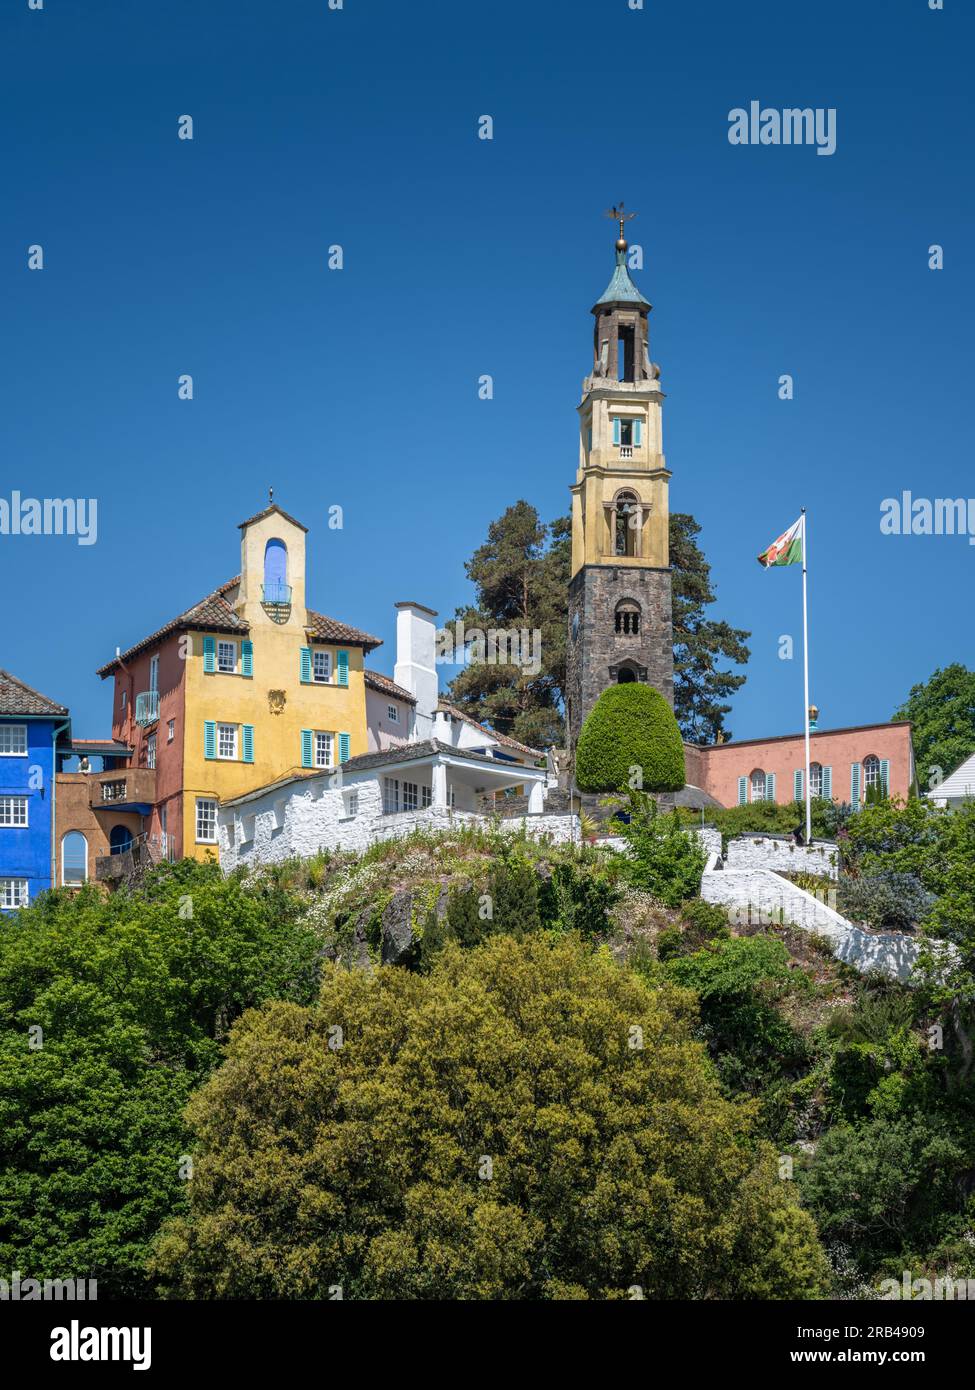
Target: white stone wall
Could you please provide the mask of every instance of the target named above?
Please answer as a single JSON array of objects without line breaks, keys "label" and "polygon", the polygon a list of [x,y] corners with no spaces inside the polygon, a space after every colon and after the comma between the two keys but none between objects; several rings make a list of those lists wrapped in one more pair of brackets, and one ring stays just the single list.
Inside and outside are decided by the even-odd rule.
[{"label": "white stone wall", "polygon": [[[904,982],[909,981],[922,949],[930,943],[912,934],[889,932],[871,933],[853,925],[835,910],[835,888],[826,889],[824,902],[768,869],[755,868],[747,870],[726,869],[706,872],[702,878],[701,895],[705,900],[728,908],[731,922],[765,924],[781,920],[827,938],[836,957],[864,973],[878,971]],[[944,948],[946,962],[955,955],[949,948]]]},{"label": "white stone wall", "polygon": [[743,870],[755,868],[766,868],[782,873],[808,872],[838,879],[838,847],[832,842],[816,842],[808,846],[800,846],[790,839],[775,837],[739,836],[729,841],[725,861],[727,867],[732,870]]},{"label": "white stone wall", "polygon": [[[322,848],[360,852],[379,840],[402,838],[420,829],[433,833],[462,824],[499,825],[503,831],[514,834],[524,830],[534,838],[548,837],[558,844],[579,842],[579,816],[566,814],[534,814],[497,821],[495,817],[461,809],[450,810],[433,807],[384,816],[379,781],[374,778],[357,782],[347,781],[344,788],[330,788],[318,780],[282,790],[276,798],[274,792],[238,807],[219,811],[219,844],[221,865],[227,873],[240,865],[251,865],[313,855]],[[348,796],[354,791],[358,797],[358,813],[353,817],[348,814]]]}]

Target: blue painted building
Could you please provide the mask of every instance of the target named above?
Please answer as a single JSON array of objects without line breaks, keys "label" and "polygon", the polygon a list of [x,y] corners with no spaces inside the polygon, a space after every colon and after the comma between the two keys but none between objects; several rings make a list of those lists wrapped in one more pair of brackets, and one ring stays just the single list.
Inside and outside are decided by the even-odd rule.
[{"label": "blue painted building", "polygon": [[0,910],[10,912],[28,904],[52,885],[52,872],[56,878],[54,860],[55,770],[58,751],[70,748],[70,722],[67,710],[0,668]]}]

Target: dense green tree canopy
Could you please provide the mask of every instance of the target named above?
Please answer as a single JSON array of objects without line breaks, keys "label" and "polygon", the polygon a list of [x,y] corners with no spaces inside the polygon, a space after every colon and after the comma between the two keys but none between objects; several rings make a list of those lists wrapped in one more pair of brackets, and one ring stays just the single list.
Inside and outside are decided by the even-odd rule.
[{"label": "dense green tree canopy", "polygon": [[691,514],[671,513],[669,526],[674,650],[674,709],[682,734],[687,741],[711,745],[721,733],[726,741],[731,738],[731,730],[725,726],[725,717],[732,708],[727,699],[745,683],[746,675],[717,668],[720,661],[744,665],[751,655],[745,641],[750,634],[723,621],[707,617],[705,610],[716,601],[708,564],[696,540],[702,529]]},{"label": "dense green tree canopy", "polygon": [[912,720],[914,750],[920,791],[926,791],[955,771],[975,749],[975,673],[958,662],[936,671],[928,680],[913,686],[907,699],[891,718]]},{"label": "dense green tree canopy", "polygon": [[466,666],[451,683],[450,697],[470,715],[532,747],[543,748],[563,742],[561,707],[565,683],[570,545],[570,524],[566,517],[544,525],[532,505],[520,500],[489,525],[487,539],[464,566],[475,587],[474,603],[457,611],[466,628],[539,631],[542,669],[536,673],[517,666],[477,662]]},{"label": "dense green tree canopy", "polygon": [[166,1289],[185,1296],[326,1298],[339,1285],[345,1298],[434,1299],[626,1298],[635,1286],[647,1297],[816,1297],[828,1277],[812,1223],[777,1174],[773,1148],[754,1141],[749,1110],[723,1100],[702,1048],[690,1039],[689,995],[647,988],[634,976],[572,937],[556,942],[533,934],[521,942],[501,936],[468,951],[450,944],[426,976],[386,967],[369,974],[328,969],[317,1010],[278,1002],[247,1014],[234,1029],[227,1062],[189,1105],[198,1154],[188,1217],[174,1219],[160,1241],[157,1266]]},{"label": "dense green tree canopy", "polygon": [[0,920],[0,1270],[19,1269],[25,1278],[96,1278],[101,1296],[146,1293],[145,1255],[159,1224],[184,1198],[188,1134],[181,1116],[187,1097],[219,1060],[228,1027],[244,1008],[276,995],[307,1000],[314,995],[319,944],[313,934],[296,923],[284,896],[248,891],[237,880],[224,880],[216,868],[187,863],[159,872],[144,893],[103,898],[93,885],[74,896],[50,894],[16,916]]}]

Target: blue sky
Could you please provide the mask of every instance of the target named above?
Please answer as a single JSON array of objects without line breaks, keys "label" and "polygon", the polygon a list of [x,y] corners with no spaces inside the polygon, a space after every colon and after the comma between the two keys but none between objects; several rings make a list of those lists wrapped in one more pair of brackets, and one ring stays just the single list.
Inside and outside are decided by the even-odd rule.
[{"label": "blue sky", "polygon": [[[975,14],[960,0],[932,13],[926,0],[649,0],[635,13],[624,0],[348,1],[336,12],[323,0],[45,0],[43,12],[6,0],[0,18],[0,108],[5,136],[0,232],[4,406],[0,416],[0,495],[97,497],[99,542],[0,536],[0,583],[6,599],[0,664],[72,708],[77,735],[108,733],[109,696],[93,669],[238,571],[238,522],[274,497],[309,526],[309,598],[314,607],[385,636],[373,664],[392,670],[395,600],[415,597],[449,615],[469,594],[462,566],[494,517],[523,495],[548,519],[565,512],[576,465],[578,388],[591,363],[591,306],[610,278],[613,230],[600,214],[621,196],[639,213],[630,238],[643,245],[653,358],[661,363],[672,508],[696,515],[719,595],[713,614],[752,631],[752,661],[729,723],[739,738],[790,731],[802,718],[799,571],[761,572],[754,556],[808,507],[812,688],[825,728],[888,718],[912,684],[951,660],[973,665],[971,603],[975,550],[963,537],[881,536],[880,503],[887,496],[975,497],[971,460],[972,226],[970,67]],[[749,105],[836,107],[837,151],[728,144],[728,111]],[[782,633],[797,637],[795,662],[777,659]],[[44,245],[44,271],[26,269],[30,244]],[[180,374],[194,375],[194,401],[177,400]],[[345,269],[327,270],[328,246],[343,245]],[[176,139],[180,115],[194,116],[194,141]],[[930,244],[945,246],[945,270],[928,269]],[[777,399],[781,374],[794,375],[795,400]],[[494,117],[494,141],[476,139],[480,115]],[[494,400],[477,399],[480,374],[494,376]],[[344,507],[344,530],[327,529],[333,504]]]}]

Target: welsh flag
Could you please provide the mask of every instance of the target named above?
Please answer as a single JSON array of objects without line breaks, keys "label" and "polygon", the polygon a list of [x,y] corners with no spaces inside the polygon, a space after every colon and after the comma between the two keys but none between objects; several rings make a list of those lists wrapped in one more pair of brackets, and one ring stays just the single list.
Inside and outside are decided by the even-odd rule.
[{"label": "welsh flag", "polygon": [[803,559],[804,529],[804,516],[801,517],[784,533],[775,540],[757,557],[759,564],[766,568],[801,563]]}]

